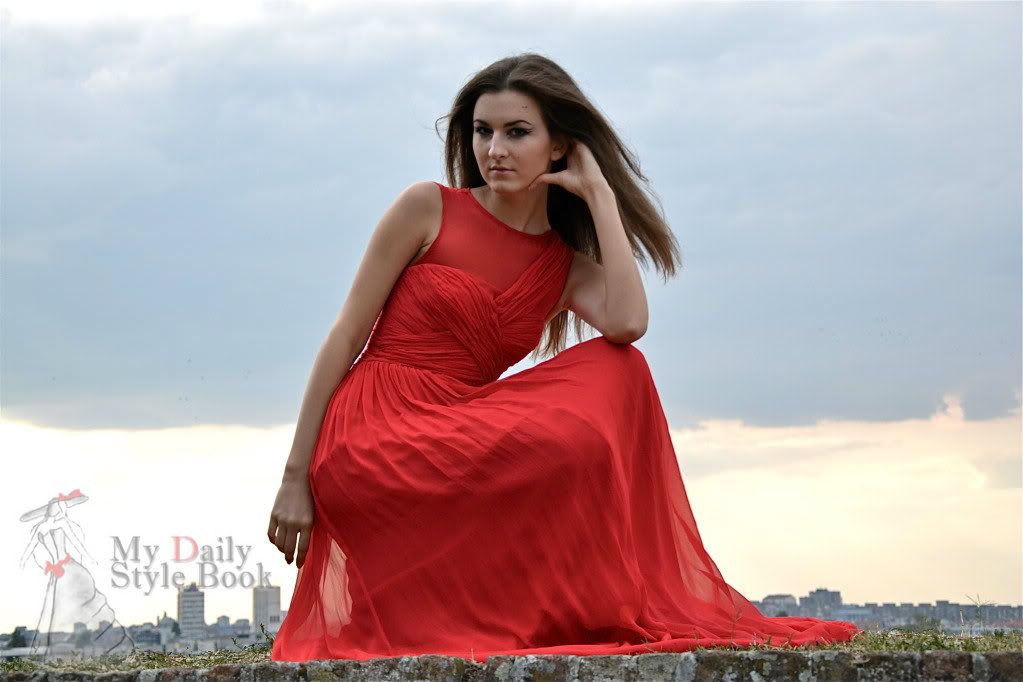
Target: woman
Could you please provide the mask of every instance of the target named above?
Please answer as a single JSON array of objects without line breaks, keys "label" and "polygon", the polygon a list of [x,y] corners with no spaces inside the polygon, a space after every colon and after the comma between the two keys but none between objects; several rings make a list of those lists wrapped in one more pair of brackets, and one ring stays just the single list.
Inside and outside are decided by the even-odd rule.
[{"label": "woman", "polygon": [[[451,108],[446,147],[448,185],[419,181],[403,191],[376,227],[338,320],[317,358],[269,525],[268,537],[299,570],[290,607],[272,646],[272,660],[358,659],[435,653],[482,661],[495,654],[626,654],[757,643],[802,644],[847,640],[860,631],[852,622],[764,616],[724,580],[702,543],[685,491],[661,404],[645,358],[633,344],[647,328],[647,304],[634,252],[644,249],[664,274],[675,274],[678,247],[664,220],[632,177],[647,180],[616,134],[565,72],[545,57],[529,54],[499,60],[471,78]],[[548,360],[501,379],[503,372],[537,348],[546,329]],[[579,339],[583,321],[602,334],[563,351],[569,311]]]}]

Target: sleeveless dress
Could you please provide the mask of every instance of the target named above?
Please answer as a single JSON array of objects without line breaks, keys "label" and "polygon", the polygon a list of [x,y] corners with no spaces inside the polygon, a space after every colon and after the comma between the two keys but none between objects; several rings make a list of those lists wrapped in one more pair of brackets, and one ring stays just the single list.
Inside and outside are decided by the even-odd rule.
[{"label": "sleeveless dress", "polygon": [[631,654],[757,643],[797,645],[846,641],[862,630],[850,622],[797,617],[767,617],[726,582],[703,546],[687,497],[660,400],[644,355],[633,344],[616,344],[598,335],[531,367],[501,378],[502,373],[538,346],[546,319],[560,298],[574,254],[553,229],[539,236],[524,233],[497,219],[466,189],[439,184],[444,212],[440,232],[425,254],[402,272],[380,313],[367,344],[332,395],[314,449],[309,475],[316,517],[287,615],[273,641],[271,660],[352,659],[438,654],[482,662],[494,654]]}]

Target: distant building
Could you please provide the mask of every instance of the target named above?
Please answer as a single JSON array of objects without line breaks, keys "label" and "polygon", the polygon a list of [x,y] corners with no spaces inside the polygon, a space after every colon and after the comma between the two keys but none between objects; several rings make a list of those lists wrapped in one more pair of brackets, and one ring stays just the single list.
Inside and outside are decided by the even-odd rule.
[{"label": "distant building", "polygon": [[197,584],[193,582],[188,586],[178,591],[178,622],[180,630],[180,638],[188,640],[198,640],[206,637],[204,592],[198,588]]},{"label": "distant building", "polygon": [[280,608],[280,586],[258,586],[253,588],[253,617],[252,630],[253,634],[262,636],[261,623],[269,633],[276,633],[282,621],[282,616]]},{"label": "distant building", "polygon": [[800,605],[804,616],[824,618],[828,618],[833,611],[839,609],[843,605],[840,592],[821,588],[812,591],[807,596],[802,598]]},{"label": "distant building", "polygon": [[230,636],[234,634],[229,616],[223,615],[218,617],[213,629],[213,634],[219,637],[226,636]]},{"label": "distant building", "polygon": [[235,620],[232,626],[233,635],[241,637],[248,637],[251,633],[251,628],[249,619],[244,618]]},{"label": "distant building", "polygon": [[797,600],[792,594],[773,594],[765,597],[760,603],[760,609],[764,615],[772,617],[779,616],[793,616],[798,614],[799,605]]},{"label": "distant building", "polygon": [[162,642],[161,632],[153,623],[147,622],[141,625],[133,625],[128,627],[128,632],[132,639],[139,648],[150,650],[158,650]]}]

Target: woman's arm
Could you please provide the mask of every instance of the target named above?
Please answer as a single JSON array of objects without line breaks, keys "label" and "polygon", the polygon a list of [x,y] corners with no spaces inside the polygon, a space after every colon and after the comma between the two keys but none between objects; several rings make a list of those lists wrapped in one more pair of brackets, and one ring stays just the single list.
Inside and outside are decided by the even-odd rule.
[{"label": "woman's arm", "polygon": [[325,414],[330,397],[347,372],[358,353],[349,333],[336,322],[317,354],[307,384],[296,426],[295,434],[282,479],[305,477],[308,473],[314,445]]},{"label": "woman's arm", "polygon": [[593,219],[603,262],[599,263],[585,253],[575,252],[560,305],[572,311],[610,340],[617,343],[631,343],[642,337],[646,332],[648,321],[647,299],[637,263],[624,230],[613,191],[605,184],[599,189],[585,194]]},{"label": "woman's arm", "polygon": [[373,326],[397,279],[425,242],[432,229],[432,223],[440,223],[442,202],[439,186],[430,181],[419,181],[407,187],[387,210],[374,230],[343,307],[316,357],[302,403],[292,447],[285,466],[284,479],[307,477],[313,449],[331,396],[367,342]]},{"label": "woman's arm", "polygon": [[605,184],[592,191],[586,198],[593,219],[603,262],[599,265],[604,281],[603,317],[605,325],[612,329],[627,343],[636,340],[645,334],[648,322],[648,306],[644,287],[636,259],[633,253],[618,210],[616,197],[610,187]]},{"label": "woman's arm", "polygon": [[582,252],[576,252],[558,308],[565,306],[612,341],[618,343],[630,343],[645,335],[648,321],[648,309],[646,296],[638,266],[620,216],[615,195],[588,146],[578,139],[571,139],[566,168],[558,172],[541,174],[530,183],[530,190],[541,184],[556,184],[584,199],[591,213],[601,256],[601,264]]},{"label": "woman's arm", "polygon": [[315,515],[314,503],[309,482],[309,469],[315,444],[331,396],[351,366],[357,354],[366,344],[373,326],[399,275],[414,257],[428,236],[431,221],[440,222],[442,201],[439,187],[434,182],[417,182],[405,189],[386,212],[373,233],[341,312],[317,355],[303,400],[293,442],[279,489],[271,511],[267,538],[283,553],[288,564],[294,559],[299,569],[303,566]]}]

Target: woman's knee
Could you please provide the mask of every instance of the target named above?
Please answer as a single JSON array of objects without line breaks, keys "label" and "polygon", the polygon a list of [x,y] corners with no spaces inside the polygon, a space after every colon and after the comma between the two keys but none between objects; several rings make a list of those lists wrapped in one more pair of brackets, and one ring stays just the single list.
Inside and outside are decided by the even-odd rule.
[{"label": "woman's knee", "polygon": [[599,352],[606,354],[627,364],[634,363],[644,365],[646,364],[646,358],[640,349],[632,343],[621,343],[610,340],[605,336],[601,335],[591,340]]}]

